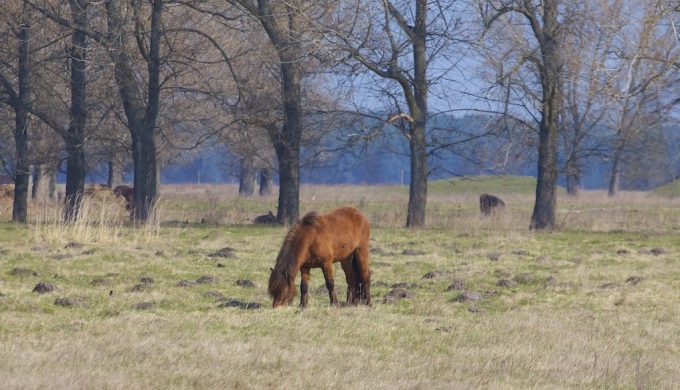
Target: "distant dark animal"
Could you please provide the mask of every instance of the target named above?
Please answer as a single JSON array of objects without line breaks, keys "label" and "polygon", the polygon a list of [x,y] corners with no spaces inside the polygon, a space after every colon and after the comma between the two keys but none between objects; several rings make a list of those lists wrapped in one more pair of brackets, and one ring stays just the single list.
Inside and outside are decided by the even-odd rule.
[{"label": "distant dark animal", "polygon": [[128,186],[124,185],[119,185],[113,189],[113,193],[116,197],[120,196],[124,198],[126,210],[133,211],[134,207],[134,189]]},{"label": "distant dark animal", "polygon": [[347,295],[347,304],[371,304],[370,287],[369,252],[370,228],[368,220],[358,209],[351,207],[340,207],[326,214],[308,213],[290,228],[276,260],[276,264],[270,275],[268,291],[273,300],[273,308],[291,303],[296,292],[295,279],[298,270],[301,274],[300,288],[301,292],[300,306],[304,308],[308,304],[310,268],[322,268],[331,305],[339,305],[333,277],[333,262],[341,262],[348,286]]},{"label": "distant dark animal", "polygon": [[500,210],[504,208],[505,204],[503,200],[493,195],[484,193],[480,195],[480,210],[483,215],[488,216],[492,214],[496,210]]},{"label": "distant dark animal", "polygon": [[276,222],[276,218],[270,210],[268,214],[257,216],[253,221],[253,223],[258,224],[275,224]]}]

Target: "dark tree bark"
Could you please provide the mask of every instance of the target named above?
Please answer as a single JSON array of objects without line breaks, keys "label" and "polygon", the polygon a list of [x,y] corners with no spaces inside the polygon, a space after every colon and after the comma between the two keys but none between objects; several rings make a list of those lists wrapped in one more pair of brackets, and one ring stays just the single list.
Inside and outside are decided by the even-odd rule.
[{"label": "dark tree bark", "polygon": [[557,160],[557,150],[558,124],[561,98],[560,87],[560,76],[562,69],[562,61],[560,53],[558,37],[559,32],[558,11],[558,0],[546,0],[543,4],[542,27],[533,8],[528,10],[527,15],[534,34],[538,41],[541,53],[540,75],[542,87],[542,96],[541,119],[539,131],[538,171],[535,203],[531,219],[530,228],[540,230],[550,230],[554,228],[556,208]]},{"label": "dark tree bark", "polygon": [[15,139],[16,154],[15,169],[15,186],[13,208],[13,221],[18,222],[27,222],[30,169],[28,150],[28,128],[29,122],[28,118],[30,101],[30,85],[29,81],[30,73],[30,26],[27,20],[27,12],[25,4],[24,6],[24,19],[19,26],[18,37],[18,92],[16,96],[16,101],[14,105],[15,113],[15,131],[14,135]]},{"label": "dark tree bark", "polygon": [[425,132],[428,110],[427,100],[428,94],[426,44],[426,22],[427,0],[418,0],[416,4],[416,21],[411,38],[413,47],[414,69],[413,92],[407,91],[407,86],[403,85],[413,120],[411,128],[410,146],[411,174],[407,220],[406,227],[421,227],[425,225],[425,213],[427,197],[427,185],[428,167]]},{"label": "dark tree bark", "polygon": [[618,150],[615,150],[615,154],[613,159],[611,171],[610,176],[608,191],[608,197],[615,197],[618,193],[620,184],[620,154]]},{"label": "dark tree bark", "polygon": [[299,158],[303,123],[301,101],[302,96],[300,83],[301,79],[300,65],[301,53],[300,8],[287,3],[285,6],[287,14],[287,23],[281,25],[272,11],[270,0],[257,0],[257,4],[247,0],[229,0],[230,3],[240,5],[260,21],[271,42],[276,49],[280,60],[281,86],[284,114],[284,126],[280,129],[270,129],[270,135],[279,163],[279,175],[280,183],[277,213],[277,223],[294,224],[299,217]]},{"label": "dark tree bark", "polygon": [[257,180],[256,171],[252,158],[244,158],[246,157],[240,159],[239,184],[239,196],[243,196],[248,197],[254,195]]},{"label": "dark tree bark", "polygon": [[123,24],[124,22],[121,0],[107,0],[106,5],[108,17],[109,40],[115,50],[110,50],[114,66],[114,73],[123,105],[132,139],[134,174],[134,197],[135,201],[134,216],[137,221],[146,221],[149,217],[157,196],[158,186],[155,131],[159,108],[160,86],[160,68],[161,64],[160,53],[161,29],[163,5],[163,0],[153,0],[151,14],[151,24],[148,53],[144,53],[147,60],[148,84],[145,93],[140,86],[134,71],[128,51],[130,49],[129,38]]},{"label": "dark tree bark", "polygon": [[69,126],[65,138],[65,147],[67,155],[66,185],[65,194],[66,198],[65,217],[67,221],[75,221],[79,214],[83,194],[86,173],[85,150],[85,138],[87,118],[86,89],[87,80],[86,69],[86,58],[88,38],[83,30],[87,27],[88,21],[87,10],[88,0],[69,0],[74,25],[80,28],[73,31],[72,36],[72,45],[70,51],[70,58],[71,78],[70,82],[71,100],[70,119]]},{"label": "dark tree bark", "polygon": [[576,163],[571,160],[568,160],[565,168],[566,184],[567,194],[571,196],[579,196],[581,177],[578,167],[576,165]]},{"label": "dark tree bark", "polygon": [[271,194],[273,190],[273,174],[271,168],[261,168],[259,175],[259,196],[266,196]]}]

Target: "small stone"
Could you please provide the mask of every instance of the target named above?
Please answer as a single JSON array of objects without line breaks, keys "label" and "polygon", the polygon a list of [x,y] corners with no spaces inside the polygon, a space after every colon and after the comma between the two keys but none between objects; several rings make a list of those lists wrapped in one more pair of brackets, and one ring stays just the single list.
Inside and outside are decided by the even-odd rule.
[{"label": "small stone", "polygon": [[251,310],[260,309],[262,306],[262,304],[255,302],[245,302],[238,300],[227,300],[216,306],[219,308],[228,308],[237,307],[244,310]]},{"label": "small stone", "polygon": [[642,280],[642,278],[638,276],[632,276],[626,279],[626,283],[630,284],[631,285],[635,285],[639,284]]},{"label": "small stone", "polygon": [[133,305],[133,309],[136,310],[148,310],[153,309],[157,306],[155,301],[146,301],[144,302],[140,302]]},{"label": "small stone", "polygon": [[474,313],[480,313],[484,312],[484,310],[478,307],[473,305],[473,306],[468,307],[468,311]]},{"label": "small stone", "polygon": [[496,286],[500,287],[504,287],[507,288],[516,286],[517,284],[516,282],[511,280],[505,279],[499,279],[496,284]]},{"label": "small stone", "polygon": [[252,288],[250,287],[255,287],[255,285],[251,280],[245,279],[240,279],[236,281],[236,285],[241,287]]},{"label": "small stone", "polygon": [[196,282],[198,284],[212,284],[216,282],[216,280],[215,278],[211,276],[206,275],[197,279]]},{"label": "small stone", "polygon": [[188,280],[180,280],[177,284],[178,287],[188,287],[196,285],[196,282]]},{"label": "small stone", "polygon": [[226,265],[222,263],[218,263],[215,265],[219,268],[224,268],[225,266]]},{"label": "small stone", "polygon": [[421,278],[426,279],[432,279],[440,277],[445,275],[445,273],[441,271],[430,271],[432,272],[428,272]]},{"label": "small stone", "polygon": [[213,257],[226,258],[236,258],[235,251],[235,249],[230,247],[224,247],[217,251],[209,254],[206,256],[213,258]]},{"label": "small stone", "polygon": [[665,248],[659,247],[655,248],[650,249],[650,253],[656,256],[664,254],[667,254],[668,252]]},{"label": "small stone", "polygon": [[155,282],[153,278],[148,276],[142,276],[140,279],[140,283],[145,284],[152,284]]},{"label": "small stone", "polygon": [[218,301],[221,301],[226,299],[226,297],[221,293],[217,291],[211,290],[204,293],[203,296],[214,299]]},{"label": "small stone", "polygon": [[455,302],[464,302],[471,301],[473,302],[480,301],[484,298],[483,297],[479,292],[471,291],[464,291],[464,292],[460,294],[453,298],[454,303]]},{"label": "small stone", "polygon": [[465,286],[464,281],[461,279],[455,279],[452,284],[451,284],[447,287],[446,291],[463,290],[464,290]]},{"label": "small stone", "polygon": [[621,249],[616,251],[616,254],[621,255],[625,255],[629,254],[629,251],[625,249]]},{"label": "small stone", "polygon": [[137,284],[129,289],[128,291],[131,292],[141,292],[145,291],[149,289],[149,285],[147,284]]},{"label": "small stone", "polygon": [[45,283],[39,282],[41,283],[37,283],[32,291],[33,292],[41,294],[47,293],[51,292],[55,290],[55,286],[51,284],[47,283]]},{"label": "small stone", "polygon": [[165,256],[165,255],[164,251],[160,250],[159,250],[155,252],[155,256],[157,256],[161,257]]},{"label": "small stone", "polygon": [[66,244],[64,248],[67,249],[79,249],[83,247],[83,245],[79,243],[75,242],[68,242],[70,243]]},{"label": "small stone", "polygon": [[60,297],[62,298],[57,298],[54,303],[56,305],[66,307],[80,307],[87,306],[80,298],[74,297]]},{"label": "small stone", "polygon": [[501,256],[501,254],[497,252],[495,252],[487,255],[487,258],[491,261],[499,261]]},{"label": "small stone", "polygon": [[549,286],[553,286],[557,284],[557,279],[553,276],[549,276],[546,280],[546,285]]},{"label": "small stone", "polygon": [[102,286],[109,285],[110,283],[110,281],[106,279],[102,278],[94,278],[90,283],[90,285],[95,286]]},{"label": "small stone", "polygon": [[413,297],[413,293],[412,293],[404,288],[395,288],[386,294],[384,299],[384,303],[393,303],[399,300],[406,299]]}]

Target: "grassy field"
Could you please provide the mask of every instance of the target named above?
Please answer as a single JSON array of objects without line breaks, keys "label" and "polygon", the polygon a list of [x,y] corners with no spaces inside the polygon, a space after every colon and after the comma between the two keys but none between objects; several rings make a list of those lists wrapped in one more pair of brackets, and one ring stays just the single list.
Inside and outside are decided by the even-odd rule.
[{"label": "grassy field", "polygon": [[[475,183],[467,191],[442,182],[432,185],[428,203],[428,229],[404,230],[407,193],[400,187],[306,186],[302,189],[302,211],[325,211],[339,204],[352,204],[364,210],[373,226],[371,255],[374,303],[373,307],[329,308],[320,270],[312,270],[310,307],[301,313],[295,306],[272,311],[266,283],[286,228],[251,225],[252,217],[275,209],[275,198],[239,199],[234,186],[164,186],[161,206],[149,227],[130,227],[120,205],[104,200],[91,200],[82,221],[71,226],[59,223],[59,209],[53,205],[32,205],[29,225],[0,224],[0,388],[359,388],[488,388],[499,389],[556,388],[676,389],[680,377],[680,200],[640,193],[624,193],[613,201],[600,192],[585,192],[577,200],[561,195],[558,201],[558,230],[552,233],[532,233],[528,229],[533,197],[520,186],[486,183],[483,191],[499,194],[508,204],[503,215],[480,218],[477,204],[480,187]],[[336,280],[344,297],[344,276],[337,265]],[[8,221],[6,206],[0,217]]]}]

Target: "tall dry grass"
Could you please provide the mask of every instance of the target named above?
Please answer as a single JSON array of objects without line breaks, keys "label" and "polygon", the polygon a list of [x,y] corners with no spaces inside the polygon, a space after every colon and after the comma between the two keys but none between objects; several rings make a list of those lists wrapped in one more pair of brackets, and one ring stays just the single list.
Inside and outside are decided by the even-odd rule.
[{"label": "tall dry grass", "polygon": [[[96,196],[87,196],[82,199],[80,210],[77,217],[74,221],[66,221],[64,217],[64,204],[58,201],[32,202],[29,208],[29,229],[35,241],[53,244],[63,244],[71,242],[115,243],[124,240],[128,242],[129,238],[124,238],[124,226],[131,224],[129,212],[126,210],[123,202],[109,194],[100,194]],[[132,242],[142,242],[146,243],[156,240],[160,234],[164,202],[160,198],[150,212],[150,216],[147,222],[139,225],[132,237]]]}]

